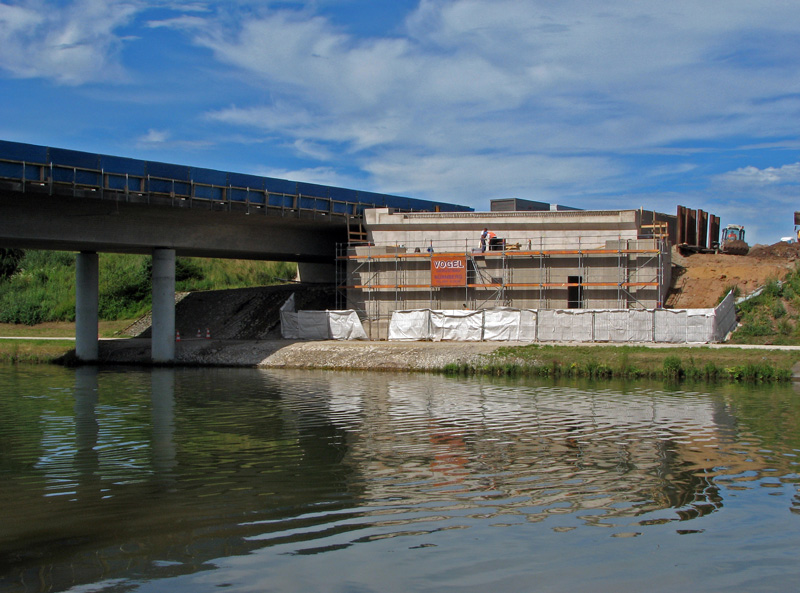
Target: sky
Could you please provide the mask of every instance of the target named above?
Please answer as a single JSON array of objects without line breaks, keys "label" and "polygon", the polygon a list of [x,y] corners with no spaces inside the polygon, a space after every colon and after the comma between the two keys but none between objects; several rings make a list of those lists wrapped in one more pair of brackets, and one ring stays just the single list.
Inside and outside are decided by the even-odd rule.
[{"label": "sky", "polygon": [[644,208],[674,214],[678,205],[705,209],[728,223],[745,224],[748,242],[770,244],[794,233],[793,212],[800,209],[800,6],[796,0],[634,0],[320,0],[312,1],[0,0],[0,139],[332,185],[456,203],[488,211],[491,199],[515,197],[588,209]]}]

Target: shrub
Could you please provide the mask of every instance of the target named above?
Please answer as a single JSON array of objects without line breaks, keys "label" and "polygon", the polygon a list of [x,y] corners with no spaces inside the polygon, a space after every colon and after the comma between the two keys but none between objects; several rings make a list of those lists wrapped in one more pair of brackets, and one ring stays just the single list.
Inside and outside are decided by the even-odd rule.
[{"label": "shrub", "polygon": [[682,363],[679,357],[675,355],[668,355],[663,361],[663,372],[665,377],[669,379],[680,379],[683,373]]},{"label": "shrub", "polygon": [[771,309],[772,315],[775,319],[779,319],[785,316],[787,312],[783,303],[781,300],[777,300],[772,304]]}]

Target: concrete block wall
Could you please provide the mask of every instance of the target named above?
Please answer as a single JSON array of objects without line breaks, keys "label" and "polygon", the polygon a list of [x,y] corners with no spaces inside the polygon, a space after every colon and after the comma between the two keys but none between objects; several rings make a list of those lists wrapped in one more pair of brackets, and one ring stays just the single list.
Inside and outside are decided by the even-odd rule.
[{"label": "concrete block wall", "polygon": [[[348,262],[347,284],[383,287],[366,290],[348,289],[348,306],[376,317],[388,317],[393,310],[429,308],[452,309],[509,306],[520,308],[567,308],[570,290],[566,287],[508,286],[514,284],[567,284],[571,277],[580,277],[583,283],[605,283],[613,286],[582,286],[582,308],[653,308],[663,303],[668,289],[670,264],[668,246],[652,238],[638,238],[638,225],[642,215],[640,211],[488,213],[396,214],[386,208],[366,211],[367,228],[374,245],[354,247],[349,253],[362,259]],[[431,287],[429,247],[436,253],[467,253],[469,284],[499,284],[504,287]],[[480,233],[485,226],[500,236],[519,239],[520,251],[537,250],[611,250],[611,253],[549,254],[544,256],[494,252],[474,253],[479,244]],[[619,283],[656,283],[661,280],[661,287],[631,286],[620,288]],[[660,253],[622,253],[629,250],[659,250]]]}]

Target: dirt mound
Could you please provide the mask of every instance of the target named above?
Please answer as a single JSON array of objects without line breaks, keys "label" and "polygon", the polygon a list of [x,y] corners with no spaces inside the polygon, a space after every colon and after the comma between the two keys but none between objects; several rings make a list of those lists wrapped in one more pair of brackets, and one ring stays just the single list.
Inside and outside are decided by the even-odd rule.
[{"label": "dirt mound", "polygon": [[762,259],[776,259],[794,261],[800,259],[800,243],[789,243],[782,241],[771,245],[755,245],[750,251],[748,257],[752,257]]},{"label": "dirt mound", "polygon": [[727,290],[736,285],[742,295],[749,294],[773,279],[782,279],[789,270],[793,269],[800,257],[800,245],[781,242],[769,246],[757,245],[752,248],[747,256],[720,254],[694,254],[682,257],[674,248],[672,255],[672,283],[666,306],[672,308],[703,308],[714,307]]},{"label": "dirt mound", "polygon": [[[212,338],[231,340],[258,340],[279,336],[280,308],[293,292],[297,310],[316,310],[335,309],[335,287],[331,285],[307,284],[292,284],[288,285],[222,290],[203,291],[189,293],[176,304],[175,315],[175,326],[184,340],[196,338],[198,330],[204,340],[208,331]],[[136,337],[151,337],[151,330],[149,323]]]}]

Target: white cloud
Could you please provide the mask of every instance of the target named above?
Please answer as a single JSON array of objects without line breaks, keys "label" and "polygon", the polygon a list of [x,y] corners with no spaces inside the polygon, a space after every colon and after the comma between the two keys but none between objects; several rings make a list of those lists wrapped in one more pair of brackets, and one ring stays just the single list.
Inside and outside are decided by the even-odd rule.
[{"label": "white cloud", "polygon": [[137,144],[141,145],[158,144],[162,144],[170,139],[170,133],[166,131],[162,130],[149,129],[147,133],[137,139]]},{"label": "white cloud", "polygon": [[409,153],[392,152],[364,164],[363,168],[381,182],[379,189],[388,192],[402,191],[414,196],[434,198],[484,208],[488,206],[489,199],[512,197],[567,204],[570,194],[581,192],[591,193],[601,191],[620,173],[618,167],[608,160],[598,157],[553,158],[535,154],[513,155],[465,155],[461,156],[441,155],[421,156]]},{"label": "white cloud", "polygon": [[737,186],[745,188],[755,188],[778,185],[791,185],[795,186],[794,192],[800,184],[800,162],[778,167],[769,167],[762,169],[752,166],[743,167],[719,176],[715,179],[720,182],[730,186]]},{"label": "white cloud", "polygon": [[115,34],[115,30],[129,21],[138,9],[136,0],[78,0],[72,3],[55,5],[41,0],[32,0],[16,5],[0,4],[0,67],[17,77],[26,78],[39,77],[50,78],[62,84],[75,85],[93,81],[110,81],[123,79],[125,73],[118,60],[122,39]]},{"label": "white cloud", "polygon": [[173,139],[173,134],[169,131],[165,130],[149,129],[146,134],[138,137],[135,141],[137,148],[147,150],[164,150],[187,149],[192,150],[206,148],[214,144],[210,141]]},{"label": "white cloud", "polygon": [[[232,111],[264,114],[259,127],[300,138],[337,139],[351,142],[354,150],[407,143],[440,150],[448,137],[459,147],[491,145],[517,150],[532,140],[541,151],[637,150],[683,141],[764,132],[764,121],[797,108],[794,101],[754,104],[756,100],[793,92],[793,78],[785,75],[797,65],[782,64],[779,73],[768,68],[743,71],[734,56],[743,30],[791,30],[786,20],[800,16],[799,10],[785,6],[766,12],[740,0],[726,3],[724,12],[693,2],[623,4],[619,2],[602,6],[578,0],[558,3],[464,0],[446,2],[425,0],[407,20],[407,36],[360,39],[341,33],[327,19],[304,12],[275,11],[245,20],[238,31],[192,17],[196,43],[211,49],[219,60],[256,77],[274,100],[298,110],[299,116],[274,118],[267,105],[237,105]],[[291,121],[311,113],[315,122],[295,128]],[[474,132],[467,138],[460,132],[467,127]],[[778,130],[774,123],[762,137]]]},{"label": "white cloud", "polygon": [[266,176],[281,179],[289,179],[296,181],[341,187],[358,187],[364,182],[349,175],[344,175],[339,171],[334,168],[328,167],[319,167],[300,169],[283,169],[264,167],[255,170],[254,174]]}]

